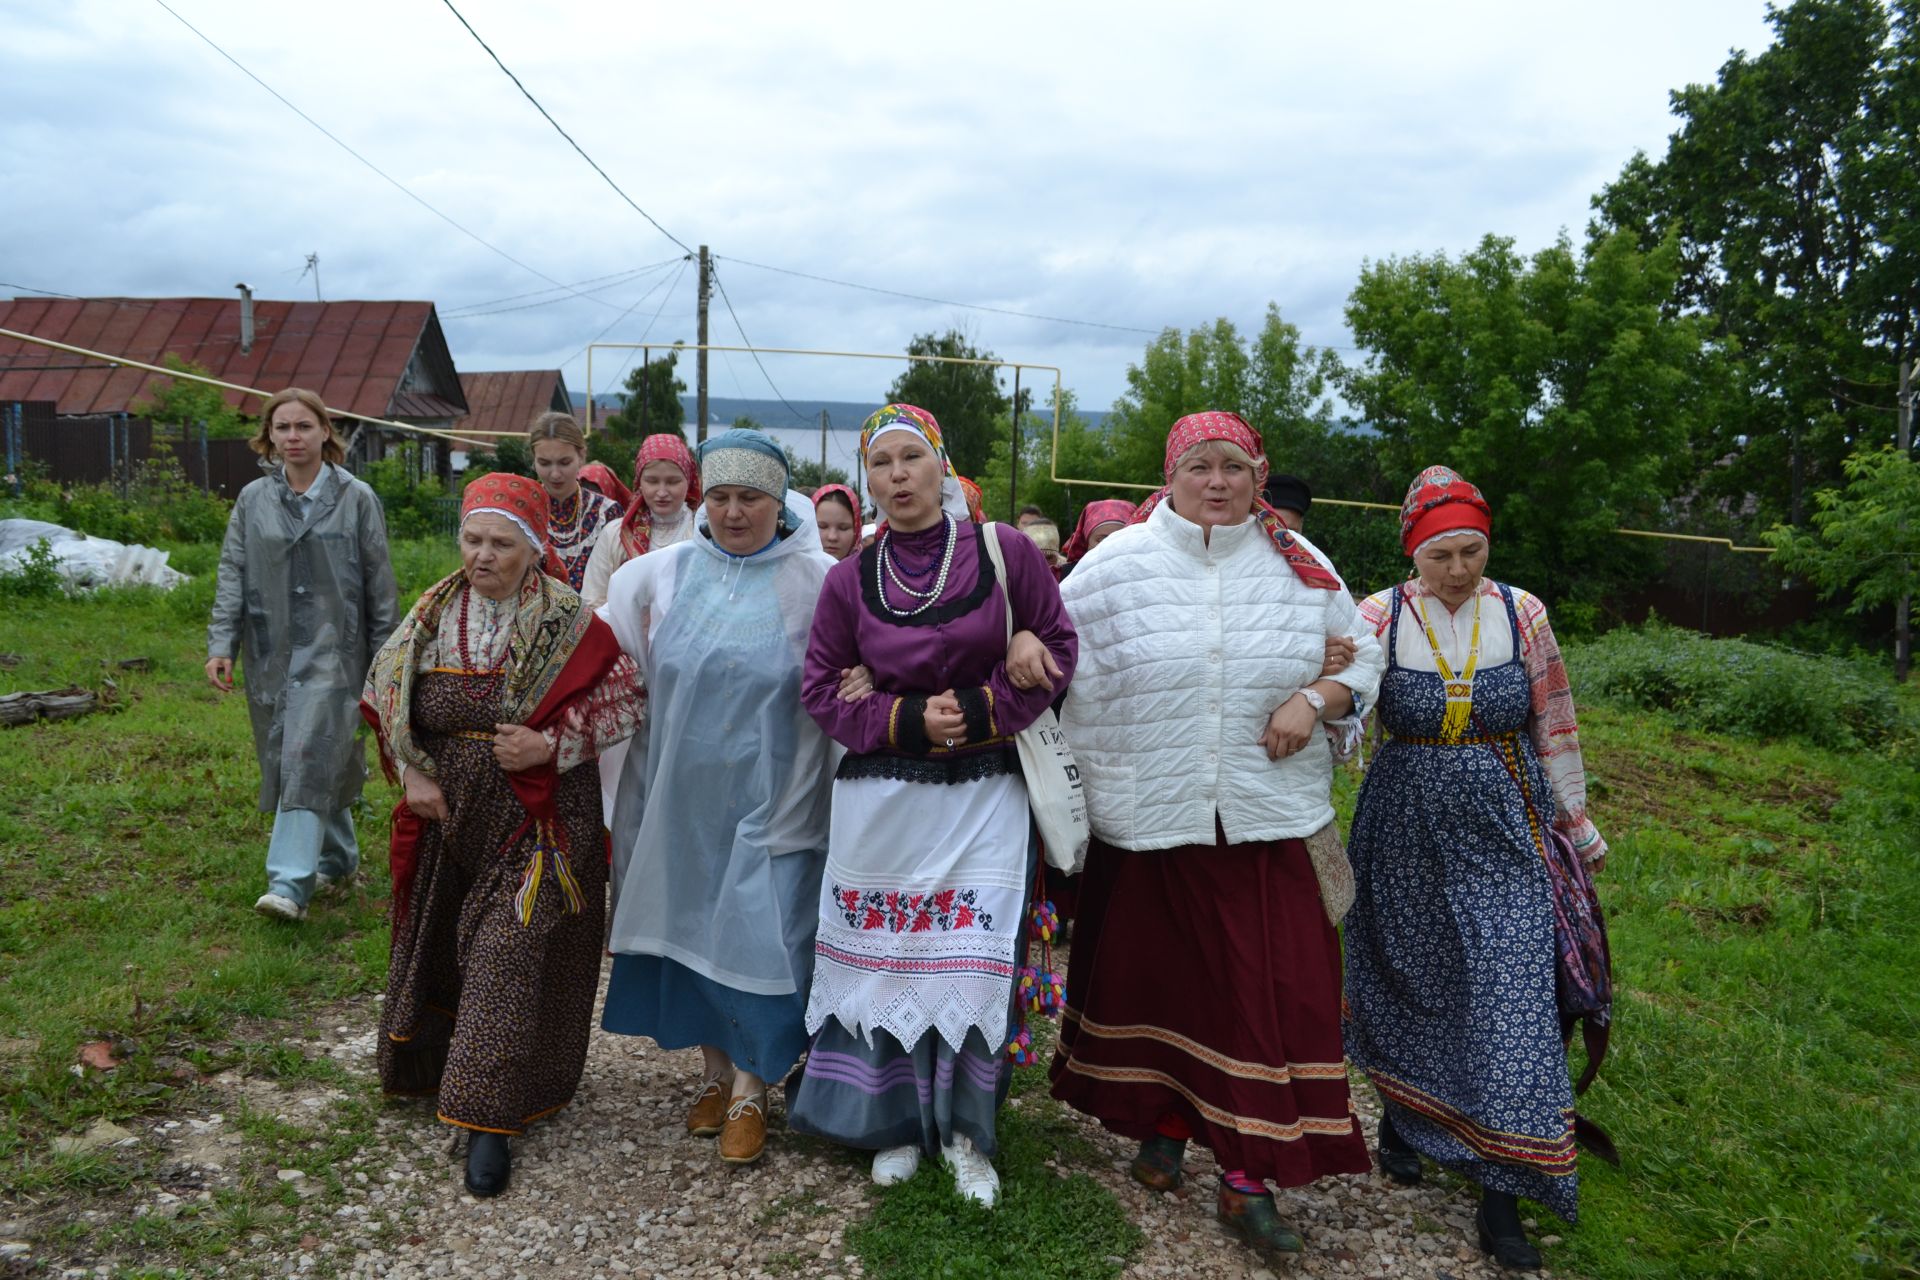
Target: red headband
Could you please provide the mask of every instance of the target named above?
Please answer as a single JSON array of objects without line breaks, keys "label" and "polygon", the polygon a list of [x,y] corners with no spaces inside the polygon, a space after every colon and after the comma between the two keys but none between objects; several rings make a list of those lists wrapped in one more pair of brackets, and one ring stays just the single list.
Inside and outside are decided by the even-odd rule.
[{"label": "red headband", "polygon": [[1446,466],[1431,466],[1420,473],[1409,487],[1402,507],[1401,540],[1405,554],[1412,556],[1421,544],[1438,535],[1457,530],[1473,531],[1485,536],[1490,534],[1491,508],[1477,488]]}]

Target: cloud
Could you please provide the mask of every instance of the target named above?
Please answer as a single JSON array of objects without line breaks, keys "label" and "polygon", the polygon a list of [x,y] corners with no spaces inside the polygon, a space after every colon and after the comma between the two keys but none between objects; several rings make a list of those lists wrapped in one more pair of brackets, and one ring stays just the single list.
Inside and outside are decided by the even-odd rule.
[{"label": "cloud", "polygon": [[[1588,197],[1638,148],[1661,149],[1669,89],[1712,78],[1729,47],[1766,43],[1761,0],[1671,5],[1631,0],[1607,12],[1521,4],[1301,6],[1082,4],[928,12],[875,4],[525,7],[500,0],[464,0],[462,11],[557,118],[632,196],[687,244],[711,244],[739,320],[758,344],[899,351],[914,333],[961,324],[1002,356],[1060,365],[1087,406],[1111,403],[1147,336],[1062,326],[843,289],[745,266],[749,260],[925,295],[1157,330],[1227,316],[1251,328],[1272,300],[1317,343],[1347,343],[1339,313],[1363,259],[1469,248],[1488,232],[1515,235],[1526,250],[1585,224]],[[220,295],[242,279],[263,296],[303,296],[305,254],[316,251],[327,296],[428,298],[447,310],[661,261],[678,253],[574,154],[441,5],[346,4],[290,9],[231,0],[168,0],[196,26],[376,165],[532,272],[452,228],[345,154],[155,5],[85,0],[64,6],[11,5],[0,70],[11,104],[0,124],[0,279],[82,294]],[[581,300],[445,322],[462,367],[535,367],[570,358],[611,323],[610,339],[693,338],[693,278],[649,296],[673,268]],[[892,373],[864,362],[768,358],[788,395],[875,399]],[[713,370],[765,395],[750,359]],[[718,298],[711,317],[714,341],[739,341]]]}]

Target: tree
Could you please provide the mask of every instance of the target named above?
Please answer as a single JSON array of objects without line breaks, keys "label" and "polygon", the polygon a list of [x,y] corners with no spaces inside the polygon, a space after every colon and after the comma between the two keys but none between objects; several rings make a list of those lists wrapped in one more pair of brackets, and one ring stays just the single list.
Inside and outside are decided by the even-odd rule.
[{"label": "tree", "polygon": [[1225,317],[1185,334],[1169,328],[1149,344],[1140,364],[1128,368],[1128,389],[1116,403],[1108,425],[1116,447],[1143,479],[1156,479],[1163,470],[1165,438],[1174,421],[1188,414],[1212,409],[1236,412],[1260,433],[1270,461],[1277,470],[1310,472],[1336,422],[1329,393],[1340,370],[1333,353],[1302,344],[1298,328],[1283,319],[1278,305],[1269,303],[1259,334],[1249,343]]},{"label": "tree", "polygon": [[[203,423],[210,438],[243,438],[253,434],[258,425],[225,402],[225,392],[215,386],[185,378],[157,377],[147,385],[150,399],[133,403],[130,407],[134,414],[148,419],[164,439],[184,440]],[[177,373],[209,376],[209,369],[169,353],[163,359],[164,366]]]},{"label": "tree", "polygon": [[679,396],[688,389],[676,373],[678,351],[670,351],[634,367],[626,377],[621,410],[606,419],[607,429],[631,441],[637,441],[647,435],[682,432],[684,413]]},{"label": "tree", "polygon": [[789,468],[789,488],[811,495],[817,489],[828,484],[851,485],[847,474],[840,468],[822,465],[817,459],[803,459],[797,456],[791,448],[783,448]]},{"label": "tree", "polygon": [[1565,237],[1528,259],[1516,253],[1512,240],[1491,236],[1455,261],[1439,254],[1367,264],[1345,313],[1367,359],[1344,375],[1347,396],[1378,433],[1381,464],[1401,484],[1434,462],[1453,466],[1484,491],[1495,511],[1495,546],[1502,574],[1573,609],[1569,621],[1590,623],[1607,588],[1645,579],[1654,567],[1648,549],[1613,534],[1618,525],[1646,527],[1665,518],[1663,499],[1683,478],[1686,440],[1723,405],[1724,364],[1703,319],[1670,313],[1678,249],[1671,241],[1644,253],[1624,234],[1603,238],[1578,257]]},{"label": "tree", "polygon": [[[911,403],[929,410],[939,422],[950,460],[958,473],[976,479],[989,464],[997,421],[1008,412],[1009,397],[1002,392],[1001,372],[993,366],[946,363],[942,361],[914,361],[892,384],[887,394],[889,402]],[[943,335],[919,334],[906,347],[909,355],[988,360],[996,359],[991,352],[977,348],[967,334],[952,328]]]},{"label": "tree", "polygon": [[[986,465],[974,477],[981,486],[983,511],[992,519],[1013,520],[1015,506],[1040,506],[1065,531],[1071,530],[1071,518],[1080,505],[1097,498],[1120,497],[1137,500],[1146,495],[1137,489],[1061,485],[1052,480],[1054,453],[1052,407],[1021,413],[1021,456],[1017,488],[1011,487],[1011,414],[1002,414],[994,425],[992,450]],[[1078,413],[1072,390],[1061,392],[1059,470],[1064,477],[1136,481],[1123,464],[1115,462],[1107,447],[1108,436]],[[1154,476],[1137,477],[1142,483],[1154,480]]]},{"label": "tree", "polygon": [[[1780,525],[1763,536],[1776,550],[1776,566],[1810,581],[1827,599],[1843,594],[1849,597],[1848,611],[1855,614],[1892,604],[1920,590],[1920,467],[1893,448],[1862,448],[1850,455],[1844,463],[1845,487],[1816,492],[1810,530]],[[1910,637],[1896,636],[1895,678],[1905,681],[1910,661]]]},{"label": "tree", "polygon": [[1625,230],[1647,250],[1676,237],[1681,252],[1671,305],[1707,317],[1738,352],[1742,411],[1698,422],[1693,448],[1706,492],[1737,502],[1755,499],[1762,520],[1806,521],[1808,493],[1838,483],[1854,441],[1891,438],[1893,371],[1914,349],[1920,301],[1920,8],[1871,0],[1799,0],[1768,12],[1776,42],[1757,56],[1734,52],[1712,85],[1693,85],[1671,95],[1679,125],[1663,158],[1633,157],[1616,181],[1595,198],[1594,241]]},{"label": "tree", "polygon": [[[491,456],[486,461],[486,465],[469,467],[465,478],[470,482],[489,472],[509,473],[533,478],[535,474],[530,446],[525,436],[496,437]],[[597,432],[589,440],[590,453],[594,440],[600,439],[605,433]]]}]

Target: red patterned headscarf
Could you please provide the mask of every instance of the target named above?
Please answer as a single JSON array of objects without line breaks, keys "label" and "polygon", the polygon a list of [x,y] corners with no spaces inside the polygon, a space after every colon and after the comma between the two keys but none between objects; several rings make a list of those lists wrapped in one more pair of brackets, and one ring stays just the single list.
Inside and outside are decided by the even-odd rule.
[{"label": "red patterned headscarf", "polygon": [[578,473],[578,479],[583,483],[590,484],[600,492],[620,505],[624,509],[630,507],[634,500],[634,495],[604,463],[592,462],[582,467]]},{"label": "red patterned headscarf", "polygon": [[982,510],[982,491],[979,485],[967,477],[957,476],[970,519],[977,524],[985,524]]},{"label": "red patterned headscarf", "polygon": [[1144,522],[1170,495],[1170,483],[1181,458],[1197,446],[1213,440],[1236,444],[1254,460],[1256,467],[1252,515],[1298,577],[1307,586],[1332,590],[1343,590],[1343,583],[1295,539],[1276,510],[1266,503],[1260,493],[1269,469],[1261,436],[1239,415],[1221,410],[1190,414],[1176,421],[1170,429],[1164,462],[1164,477],[1169,484],[1144,501],[1133,518],[1135,523]]},{"label": "red patterned headscarf", "polygon": [[1107,499],[1089,502],[1081,511],[1072,534],[1061,551],[1068,562],[1077,563],[1091,549],[1090,540],[1095,529],[1106,523],[1131,523],[1137,511],[1133,503],[1120,499]]},{"label": "red patterned headscarf", "polygon": [[634,499],[623,516],[620,533],[627,559],[646,553],[650,547],[652,515],[641,490],[640,475],[652,462],[667,462],[681,469],[688,482],[685,504],[689,511],[701,504],[702,496],[698,465],[683,436],[675,430],[644,437],[636,456],[634,475]]},{"label": "red patterned headscarf", "polygon": [[1401,541],[1406,554],[1412,557],[1422,545],[1439,537],[1462,533],[1476,533],[1484,537],[1490,535],[1491,509],[1481,492],[1449,467],[1437,465],[1423,470],[1410,485],[1403,503],[1401,518]]},{"label": "red patterned headscarf", "polygon": [[565,571],[551,547],[548,536],[550,507],[545,489],[535,480],[511,473],[493,472],[482,476],[467,485],[462,493],[461,524],[474,514],[493,514],[507,517],[541,553],[541,570],[563,582],[567,580]]},{"label": "red patterned headscarf", "polygon": [[860,499],[849,486],[837,484],[824,485],[814,491],[811,497],[816,508],[830,493],[843,495],[856,523],[859,524],[860,512]]}]

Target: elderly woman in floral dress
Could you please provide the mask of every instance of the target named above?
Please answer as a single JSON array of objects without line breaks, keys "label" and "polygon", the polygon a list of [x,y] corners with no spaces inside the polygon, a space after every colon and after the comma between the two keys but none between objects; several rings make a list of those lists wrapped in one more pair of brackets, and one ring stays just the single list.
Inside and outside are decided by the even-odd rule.
[{"label": "elderly woman in floral dress", "polygon": [[[1052,1070],[1053,1095],[1141,1145],[1132,1173],[1155,1191],[1179,1186],[1187,1141],[1204,1142],[1222,1167],[1216,1214],[1263,1254],[1299,1252],[1302,1238],[1280,1218],[1267,1183],[1291,1186],[1371,1166],[1350,1104],[1340,1037],[1340,952],[1335,928],[1347,883],[1331,806],[1332,753],[1322,723],[1364,708],[1376,689],[1382,656],[1332,565],[1257,499],[1267,465],[1260,437],[1238,415],[1213,411],[1180,419],[1167,439],[1164,488],[1085,558],[1061,589],[1083,649],[1061,718],[1084,779],[1093,837],[1079,891],[1065,1015]],[[1323,676],[1330,650],[1352,639],[1354,658],[1336,674]]]},{"label": "elderly woman in floral dress", "polygon": [[393,819],[393,930],[379,1051],[380,1082],[390,1094],[436,1094],[440,1119],[469,1132],[466,1185],[475,1196],[498,1195],[510,1179],[510,1137],[572,1099],[584,1067],[603,938],[607,852],[593,758],[633,732],[641,711],[634,668],[613,635],[563,580],[546,542],[547,496],[524,477],[494,473],[466,486],[459,537],[462,567],[424,593],[372,662],[361,711],[378,732],[383,763],[405,790]]},{"label": "elderly woman in floral dress", "polygon": [[1524,1234],[1515,1197],[1533,1198],[1571,1222],[1579,1207],[1572,1104],[1556,995],[1555,907],[1542,842],[1550,825],[1596,870],[1608,849],[1586,813],[1584,769],[1570,689],[1544,604],[1531,594],[1486,577],[1492,512],[1479,490],[1447,467],[1431,467],[1410,485],[1402,511],[1402,542],[1418,576],[1365,599],[1360,610],[1388,656],[1377,712],[1388,739],[1369,765],[1348,842],[1358,894],[1346,924],[1346,1044],[1354,1062],[1368,1073],[1384,1103],[1379,1155],[1386,1174],[1405,1185],[1421,1180],[1421,1155],[1482,1185],[1477,1231],[1481,1247],[1508,1268],[1537,1269],[1541,1255]]}]

